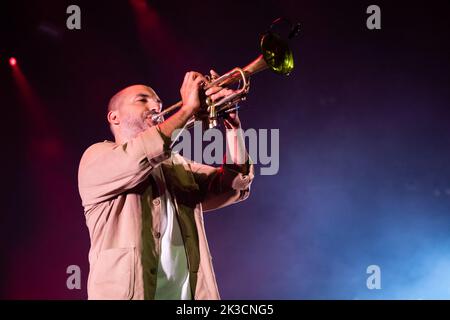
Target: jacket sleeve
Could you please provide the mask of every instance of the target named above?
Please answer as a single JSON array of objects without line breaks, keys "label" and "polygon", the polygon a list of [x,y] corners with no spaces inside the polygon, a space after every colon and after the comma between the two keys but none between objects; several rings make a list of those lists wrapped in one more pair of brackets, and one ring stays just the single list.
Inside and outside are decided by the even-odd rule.
[{"label": "jacket sleeve", "polygon": [[169,157],[171,153],[168,145],[168,141],[163,138],[157,126],[154,126],[141,133],[135,138],[121,145],[106,142],[94,144],[86,150],[81,159],[79,167],[78,178],[78,184],[83,206],[93,205],[102,202],[118,195],[136,186],[147,178],[153,167]]},{"label": "jacket sleeve", "polygon": [[190,163],[191,170],[202,194],[202,206],[204,211],[214,210],[247,199],[250,192],[250,186],[254,177],[254,167],[250,160],[243,168],[232,165],[226,163],[220,167],[214,167],[194,162]]}]

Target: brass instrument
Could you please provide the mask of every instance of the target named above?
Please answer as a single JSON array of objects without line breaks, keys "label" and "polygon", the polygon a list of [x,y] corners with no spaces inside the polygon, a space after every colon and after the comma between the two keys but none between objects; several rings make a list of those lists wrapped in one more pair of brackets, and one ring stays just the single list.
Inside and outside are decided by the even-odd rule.
[{"label": "brass instrument", "polygon": [[[238,102],[245,100],[250,87],[249,78],[253,75],[264,70],[269,69],[276,73],[288,76],[294,67],[294,61],[292,52],[288,45],[278,34],[272,32],[268,32],[262,36],[260,43],[261,54],[252,62],[243,68],[236,67],[223,75],[204,84],[203,88],[205,91],[210,88],[216,86],[229,86],[233,84],[239,83],[239,87],[231,94],[222,98],[218,101],[212,102],[211,99],[206,99],[207,111],[207,121],[209,129],[218,126],[218,119],[226,113],[236,110]],[[152,119],[155,123],[159,123],[163,121],[165,115],[181,107],[183,102],[180,101],[169,107],[160,113],[153,115]],[[184,128],[191,128],[197,119],[194,115],[186,124]],[[297,24],[291,33],[290,38],[298,33],[299,24]],[[272,25],[280,20],[279,18]]]}]

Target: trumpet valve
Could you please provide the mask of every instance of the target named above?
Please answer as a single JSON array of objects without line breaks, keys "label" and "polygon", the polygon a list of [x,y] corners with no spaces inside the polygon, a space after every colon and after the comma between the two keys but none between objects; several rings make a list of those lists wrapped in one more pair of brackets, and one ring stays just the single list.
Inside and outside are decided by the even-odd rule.
[{"label": "trumpet valve", "polygon": [[209,129],[216,127],[218,124],[217,117],[217,113],[216,106],[213,104],[209,106]]}]

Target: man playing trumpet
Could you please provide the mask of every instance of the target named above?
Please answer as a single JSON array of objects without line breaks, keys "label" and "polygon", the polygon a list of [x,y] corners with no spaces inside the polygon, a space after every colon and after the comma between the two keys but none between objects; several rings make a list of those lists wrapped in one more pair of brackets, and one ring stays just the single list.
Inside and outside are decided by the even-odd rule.
[{"label": "man playing trumpet", "polygon": [[[248,197],[253,176],[253,167],[249,162],[243,139],[239,133],[241,125],[237,112],[230,112],[224,120],[226,129],[228,154],[232,157],[219,168],[196,163],[170,151],[171,138],[176,130],[184,127],[188,120],[201,111],[202,105],[203,84],[209,81],[198,72],[187,72],[180,90],[183,105],[178,111],[161,123],[155,122],[152,115],[161,112],[161,100],[151,88],[143,85],[135,85],[124,89],[112,97],[109,104],[107,118],[115,141],[96,143],[86,150],[80,162],[78,179],[79,188],[91,242],[89,254],[90,271],[88,282],[88,299],[220,299],[203,222],[203,212],[236,203]],[[233,91],[216,85],[203,92],[214,102]],[[216,73],[211,70],[211,76],[216,77]]]}]

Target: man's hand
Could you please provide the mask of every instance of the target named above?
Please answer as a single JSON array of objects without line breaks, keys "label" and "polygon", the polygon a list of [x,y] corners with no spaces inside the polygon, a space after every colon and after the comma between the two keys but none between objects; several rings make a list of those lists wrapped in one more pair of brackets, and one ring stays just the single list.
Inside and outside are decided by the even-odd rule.
[{"label": "man's hand", "polygon": [[[233,90],[225,88],[219,86],[215,86],[210,88],[205,92],[206,96],[211,98],[213,102],[218,100],[225,96],[227,96],[233,93]],[[224,119],[224,124],[227,129],[236,129],[240,128],[241,124],[236,110],[232,112],[227,113]],[[218,78],[219,76],[214,70],[210,70],[211,78],[212,79]]]},{"label": "man's hand", "polygon": [[206,83],[207,81],[204,76],[197,72],[186,72],[183,83],[180,92],[182,99],[182,108],[186,111],[191,115],[192,115],[198,112],[201,106],[201,102],[199,97],[199,93],[202,88],[202,83]]},{"label": "man's hand", "polygon": [[188,72],[185,76],[180,91],[182,99],[182,107],[165,121],[158,125],[161,134],[165,137],[171,139],[174,132],[178,129],[183,128],[192,116],[197,113],[200,108],[201,104],[199,93],[202,89],[201,82],[208,82],[199,72]]}]

